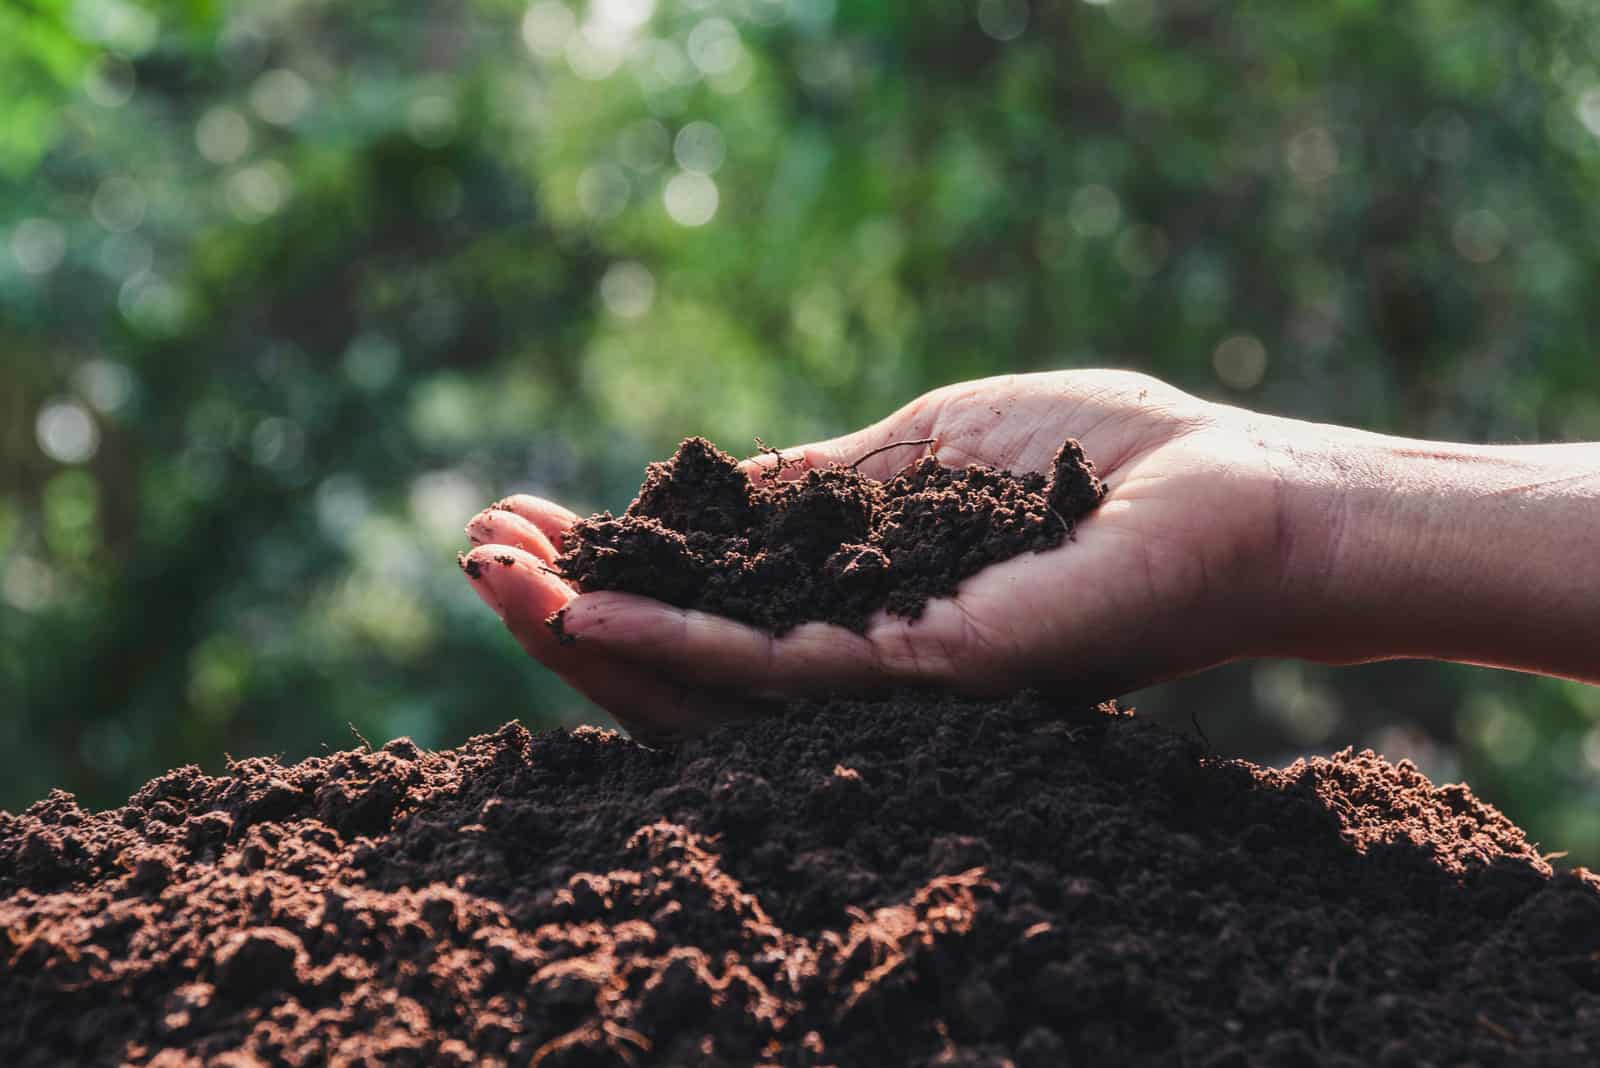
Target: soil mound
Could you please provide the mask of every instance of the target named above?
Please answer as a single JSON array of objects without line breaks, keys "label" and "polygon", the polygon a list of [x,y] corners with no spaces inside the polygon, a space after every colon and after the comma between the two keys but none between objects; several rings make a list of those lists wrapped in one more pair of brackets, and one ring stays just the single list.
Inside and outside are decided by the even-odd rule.
[{"label": "soil mound", "polygon": [[149,783],[121,809],[91,814],[61,792],[0,823],[0,1063],[13,1066],[126,1063],[174,1068],[258,1065],[1018,1065],[1585,1064],[1600,1052],[1600,879],[1583,872],[1554,875],[1517,828],[1460,786],[1434,787],[1412,767],[1349,751],[1275,770],[1203,758],[1188,741],[1107,707],[1063,710],[1031,695],[988,705],[904,694],[890,701],[803,706],[781,718],[728,727],[668,754],[593,728],[533,735],[514,723],[452,751],[424,752],[405,739],[285,766],[267,758],[235,762],[221,778],[183,767]]},{"label": "soil mound", "polygon": [[650,465],[638,496],[620,518],[604,512],[572,527],[556,567],[582,591],[621,590],[734,618],[780,633],[807,620],[822,620],[861,630],[876,609],[916,619],[929,599],[954,594],[960,581],[990,564],[1025,553],[1054,548],[1071,536],[1075,523],[1098,505],[1106,493],[1077,442],[1069,440],[1058,453],[1050,474],[1006,472],[979,465],[950,470],[930,456],[911,462],[887,483],[870,479],[849,466],[810,470],[800,479],[752,484],[733,459],[701,438],[685,439],[672,459]]}]

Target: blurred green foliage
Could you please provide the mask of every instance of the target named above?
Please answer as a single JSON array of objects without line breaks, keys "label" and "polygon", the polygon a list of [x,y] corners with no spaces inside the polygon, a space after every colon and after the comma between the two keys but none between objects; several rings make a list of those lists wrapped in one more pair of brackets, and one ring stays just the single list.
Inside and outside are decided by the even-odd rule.
[{"label": "blurred green foliage", "polygon": [[[1600,438],[1594,295],[1600,271],[1600,5],[1593,0],[1330,0],[1314,5],[1211,0],[434,0],[23,0],[0,7],[0,801],[19,807],[57,784],[107,804],[171,763],[346,745],[349,729],[446,745],[514,715],[545,723],[597,714],[526,660],[454,573],[461,523],[495,495],[524,488],[592,507],[625,504],[644,462],[698,431],[737,451],[849,429],[937,383],[1005,371],[1107,363],[1148,369],[1196,392],[1278,412],[1419,435],[1503,441]],[[1467,669],[1403,664],[1337,671],[1281,662],[1230,668],[1139,696],[1148,711],[1184,723],[1193,709],[1222,751],[1273,758],[1355,742],[1467,779],[1555,849],[1600,862],[1600,689]]]}]

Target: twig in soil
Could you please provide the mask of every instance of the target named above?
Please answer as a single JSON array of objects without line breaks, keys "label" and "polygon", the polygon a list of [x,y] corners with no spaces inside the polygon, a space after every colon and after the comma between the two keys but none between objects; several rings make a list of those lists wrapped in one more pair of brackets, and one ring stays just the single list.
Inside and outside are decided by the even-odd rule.
[{"label": "twig in soil", "polygon": [[774,456],[775,462],[772,467],[763,470],[760,477],[763,482],[777,482],[785,470],[805,467],[805,460],[803,456],[790,459],[783,456],[781,450],[768,445],[761,437],[757,436],[754,440],[759,454]]},{"label": "twig in soil", "polygon": [[1481,1012],[1476,1015],[1475,1021],[1479,1026],[1492,1035],[1509,1044],[1515,1043],[1515,1036],[1511,1031],[1502,1025],[1495,1022]]},{"label": "twig in soil", "polygon": [[373,748],[372,744],[362,734],[354,724],[353,722],[347,722],[347,726],[352,734],[363,746],[367,752],[371,752]]},{"label": "twig in soil", "polygon": [[937,453],[938,438],[913,439],[890,442],[869,451],[847,466],[851,469],[856,469],[864,462],[874,456],[894,448],[925,445],[933,447],[932,452]]},{"label": "twig in soil", "polygon": [[1192,703],[1190,707],[1191,717],[1191,724],[1202,742],[1204,752],[1208,754],[1212,751],[1212,746],[1209,739],[1200,724],[1198,714],[1198,706]]}]

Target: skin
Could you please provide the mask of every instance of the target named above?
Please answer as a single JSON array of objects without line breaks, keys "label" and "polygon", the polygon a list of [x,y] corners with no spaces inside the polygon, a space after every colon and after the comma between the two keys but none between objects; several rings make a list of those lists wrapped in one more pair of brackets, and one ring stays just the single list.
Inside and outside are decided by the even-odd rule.
[{"label": "skin", "polygon": [[[1449,659],[1600,681],[1600,446],[1470,446],[1415,441],[1274,417],[1203,401],[1142,374],[1090,370],[989,378],[934,390],[859,432],[781,452],[806,468],[853,461],[888,441],[937,437],[941,463],[982,463],[1015,471],[1045,470],[1064,437],[1078,438],[1111,491],[1068,546],[994,565],[963,583],[956,597],[934,601],[914,623],[880,614],[863,635],[822,623],[805,624],[779,638],[723,618],[612,591],[580,595],[547,567],[576,514],[543,498],[517,495],[476,516],[466,529],[475,547],[463,560],[472,585],[529,653],[610,712],[640,740],[663,745],[796,697],[872,694],[899,686],[936,686],[983,697],[1031,687],[1099,699],[1250,656],[1299,657],[1337,664],[1398,657]],[[860,469],[875,478],[889,478],[906,458],[893,451],[869,458]],[[563,607],[570,644],[559,641],[545,620]],[[768,455],[745,462],[752,478],[775,461]]]}]

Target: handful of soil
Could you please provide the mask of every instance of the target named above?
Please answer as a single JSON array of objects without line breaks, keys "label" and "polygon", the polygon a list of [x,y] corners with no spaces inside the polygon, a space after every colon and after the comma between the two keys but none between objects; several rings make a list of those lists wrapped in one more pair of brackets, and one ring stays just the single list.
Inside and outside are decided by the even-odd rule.
[{"label": "handful of soil", "polygon": [[980,465],[946,469],[932,455],[912,462],[885,483],[866,477],[850,465],[811,470],[798,480],[751,482],[733,458],[702,438],[689,438],[667,462],[651,464],[638,496],[620,517],[605,511],[577,524],[569,531],[557,568],[583,591],[618,590],[734,618],[780,634],[804,621],[821,620],[861,631],[877,609],[915,620],[931,598],[954,595],[960,582],[991,564],[1023,554],[1053,549],[1072,536],[1077,522],[1099,505],[1106,492],[1077,441],[1068,439],[1056,456],[1050,474],[1010,472]]}]

